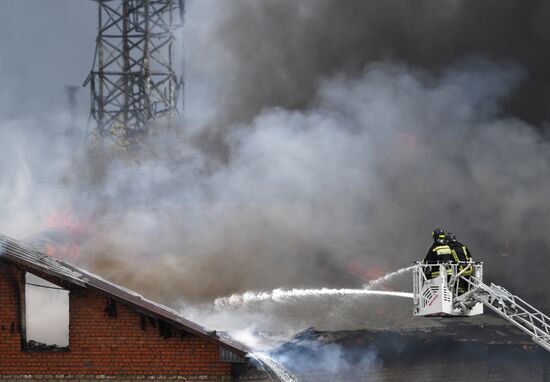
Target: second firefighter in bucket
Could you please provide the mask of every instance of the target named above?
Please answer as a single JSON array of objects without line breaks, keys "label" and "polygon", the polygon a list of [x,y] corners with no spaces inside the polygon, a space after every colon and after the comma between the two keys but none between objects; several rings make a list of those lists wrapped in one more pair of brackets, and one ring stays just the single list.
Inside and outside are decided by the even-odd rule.
[{"label": "second firefighter in bucket", "polygon": [[[472,275],[473,271],[471,264],[465,264],[472,262],[471,253],[467,246],[458,241],[453,233],[447,232],[445,236],[445,240],[447,244],[451,249],[453,259],[456,263],[460,263],[458,270],[464,278],[468,279]],[[468,282],[461,279],[459,282],[459,293],[464,293],[468,288]]]}]

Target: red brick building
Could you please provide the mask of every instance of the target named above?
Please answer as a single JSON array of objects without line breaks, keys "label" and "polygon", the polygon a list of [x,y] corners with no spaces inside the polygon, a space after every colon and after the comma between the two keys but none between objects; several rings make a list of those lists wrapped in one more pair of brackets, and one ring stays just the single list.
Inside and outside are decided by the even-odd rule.
[{"label": "red brick building", "polygon": [[[145,299],[139,295],[71,265],[30,249],[13,240],[2,236],[0,240],[0,380],[72,380],[84,381],[102,379],[129,381],[148,379],[218,381],[234,381],[247,367],[245,356],[248,350],[215,332],[209,332],[202,327],[184,319],[178,313]],[[68,346],[48,346],[28,340],[25,324],[27,314],[25,300],[25,289],[32,285],[25,279],[28,274],[37,275],[68,294]]]}]

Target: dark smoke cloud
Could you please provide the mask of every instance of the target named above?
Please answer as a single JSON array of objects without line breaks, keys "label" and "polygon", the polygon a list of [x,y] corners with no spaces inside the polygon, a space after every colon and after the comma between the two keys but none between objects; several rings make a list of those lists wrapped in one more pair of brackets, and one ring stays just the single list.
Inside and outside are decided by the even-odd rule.
[{"label": "dark smoke cloud", "polygon": [[[546,294],[550,224],[548,201],[550,150],[541,130],[548,117],[544,99],[548,99],[546,16],[549,8],[543,1],[425,1],[413,2],[363,1],[244,1],[202,0],[189,2],[184,40],[187,51],[187,108],[181,131],[153,136],[140,154],[78,149],[76,159],[61,134],[67,115],[53,112],[38,120],[12,117],[8,111],[1,113],[2,150],[2,231],[18,237],[46,228],[50,211],[61,211],[71,217],[62,220],[74,237],[78,220],[86,232],[78,232],[79,254],[71,259],[111,279],[167,303],[200,302],[250,289],[329,286],[354,287],[381,272],[405,266],[425,255],[432,229],[442,224],[471,246],[476,259],[486,261],[488,277],[548,309]],[[9,89],[0,90],[1,99],[10,98]],[[93,51],[93,40],[82,50]]]},{"label": "dark smoke cloud", "polygon": [[[208,46],[202,47],[201,53],[210,60],[219,62],[226,86],[222,91],[224,105],[223,122],[250,121],[265,107],[280,106],[292,109],[301,109],[310,103],[315,96],[320,79],[343,72],[359,74],[366,63],[390,58],[416,66],[436,71],[467,55],[480,55],[493,60],[513,60],[526,69],[529,74],[507,101],[503,111],[534,123],[549,121],[548,101],[550,97],[550,81],[547,70],[550,64],[550,56],[547,52],[550,41],[550,31],[547,20],[550,16],[550,4],[543,0],[526,1],[516,0],[499,1],[433,0],[407,1],[363,0],[275,1],[236,0],[231,2],[207,1],[199,7],[215,12],[214,21],[210,21]],[[191,8],[200,6],[191,3]]]}]

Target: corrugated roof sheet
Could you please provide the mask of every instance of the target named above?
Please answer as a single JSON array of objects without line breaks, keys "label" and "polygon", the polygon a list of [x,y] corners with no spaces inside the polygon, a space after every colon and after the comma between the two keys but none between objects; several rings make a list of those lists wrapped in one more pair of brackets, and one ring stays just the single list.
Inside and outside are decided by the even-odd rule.
[{"label": "corrugated roof sheet", "polygon": [[210,331],[203,327],[182,317],[179,313],[167,307],[147,299],[137,293],[108,281],[97,275],[35,250],[7,236],[0,234],[0,256],[4,256],[8,260],[34,270],[56,277],[85,288],[93,289],[134,307],[139,311],[157,316],[182,328],[186,331],[216,342],[242,356],[250,352],[245,346],[226,337],[220,337],[214,331]]}]

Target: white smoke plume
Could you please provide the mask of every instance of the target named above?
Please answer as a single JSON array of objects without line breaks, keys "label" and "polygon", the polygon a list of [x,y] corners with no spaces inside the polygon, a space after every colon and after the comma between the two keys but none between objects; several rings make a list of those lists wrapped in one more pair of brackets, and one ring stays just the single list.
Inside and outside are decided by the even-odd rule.
[{"label": "white smoke plume", "polygon": [[316,341],[301,341],[297,348],[293,351],[287,352],[281,351],[281,354],[276,354],[275,358],[291,370],[297,370],[301,374],[307,375],[310,380],[316,375],[322,378],[328,375],[332,377],[331,380],[359,380],[367,375],[373,379],[383,367],[383,362],[378,356],[377,351],[375,347],[363,347],[359,349],[332,344],[323,344]]},{"label": "white smoke plume", "polygon": [[[332,288],[358,288],[386,272],[405,267],[424,256],[435,226],[447,228],[468,244],[476,260],[485,261],[486,276],[548,312],[546,295],[550,224],[549,190],[550,153],[547,135],[549,85],[548,74],[548,4],[542,0],[469,2],[424,0],[412,3],[377,0],[262,1],[248,0],[189,0],[185,27],[186,111],[174,130],[150,136],[139,154],[89,148],[86,142],[66,136],[69,116],[53,87],[82,81],[92,61],[95,14],[92,3],[80,6],[73,2],[34,4],[40,12],[27,15],[21,2],[0,4],[0,31],[14,39],[0,39],[3,54],[0,60],[0,175],[0,233],[54,245],[45,249],[153,299],[178,308],[188,318],[217,330],[242,330],[237,338],[262,351],[301,329],[313,326],[322,329],[392,328],[435,324],[411,319],[410,300],[371,296],[331,296],[227,308],[212,305],[213,300],[253,290]],[[305,354],[313,354],[328,372],[354,368],[376,371],[381,365],[375,349],[352,356],[345,347],[303,342]],[[37,30],[18,27],[16,15],[49,24],[41,29],[57,49],[29,49]],[[311,359],[281,352],[273,356],[292,371],[307,372]],[[78,28],[64,29],[50,20],[80,7]],[[80,137],[86,133],[86,105],[80,97]],[[393,290],[408,291],[408,273],[391,284]],[[71,70],[70,78],[58,73]]]},{"label": "white smoke plume", "polygon": [[[499,117],[499,101],[512,91],[522,73],[517,67],[473,59],[457,63],[437,77],[402,64],[384,63],[369,65],[360,77],[338,76],[323,83],[312,107],[300,112],[274,108],[261,113],[250,125],[235,128],[225,139],[232,155],[229,164],[214,164],[199,151],[185,146],[180,161],[141,157],[139,164],[111,161],[100,189],[108,213],[96,220],[95,237],[86,248],[97,266],[103,261],[114,271],[111,277],[130,278],[125,281],[135,285],[143,280],[161,295],[170,290],[177,296],[211,298],[251,289],[262,290],[280,287],[352,286],[357,282],[347,271],[354,260],[369,266],[393,270],[422,257],[430,241],[430,230],[437,225],[448,226],[472,246],[475,258],[499,266],[499,249],[511,235],[525,242],[530,234],[522,221],[533,205],[543,213],[545,181],[542,175],[549,162],[535,131],[519,120]],[[117,253],[114,263],[100,255]],[[142,272],[134,273],[144,260],[148,265]]]},{"label": "white smoke plume", "polygon": [[[409,7],[385,8],[380,1],[345,3],[325,0],[318,3],[232,1],[189,1],[185,32],[188,109],[177,130],[152,136],[140,155],[120,155],[68,144],[63,134],[68,113],[57,110],[23,118],[5,105],[0,108],[2,199],[0,231],[19,239],[43,231],[56,231],[49,226],[61,225],[66,233],[58,241],[77,246],[68,259],[92,269],[103,276],[168,304],[203,303],[239,292],[280,288],[356,288],[383,272],[401,268],[424,256],[432,229],[442,224],[470,246],[476,260],[485,260],[488,277],[544,305],[547,255],[550,243],[543,233],[550,232],[547,195],[550,154],[542,126],[545,113],[529,113],[529,105],[516,105],[527,83],[547,84],[537,68],[514,40],[510,50],[490,48],[502,26],[481,34],[480,46],[472,46],[476,33],[460,26],[482,25],[469,6],[460,1],[443,12],[438,4],[423,2],[437,22],[424,20],[409,42],[398,29],[353,16],[382,14],[409,26]],[[443,24],[455,27],[443,30],[433,49],[421,38],[434,35]],[[507,20],[517,3],[510,8],[494,8],[500,20]],[[7,81],[0,98],[7,99],[17,86]],[[329,34],[325,23],[329,14],[338,15]],[[545,14],[542,2],[528,12]],[[538,32],[536,41],[546,41],[546,34]],[[454,52],[451,42],[467,47]],[[528,92],[534,106],[540,102]],[[312,317],[303,313],[301,323]],[[93,50],[93,37],[86,49]],[[392,47],[384,51],[384,40]]]}]

